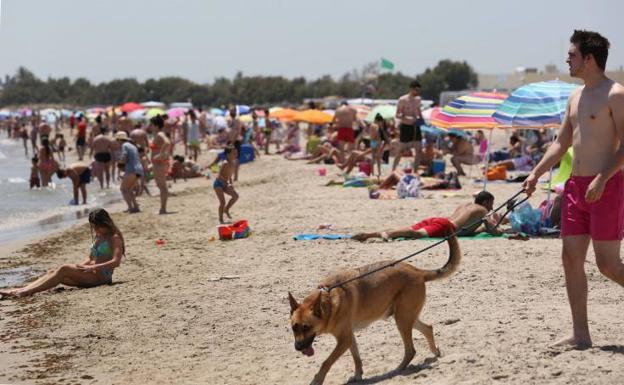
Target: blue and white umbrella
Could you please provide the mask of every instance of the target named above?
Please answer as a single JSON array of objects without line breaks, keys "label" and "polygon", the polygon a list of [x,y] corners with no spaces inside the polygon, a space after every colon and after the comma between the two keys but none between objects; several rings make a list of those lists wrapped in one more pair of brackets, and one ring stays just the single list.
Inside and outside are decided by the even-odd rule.
[{"label": "blue and white umbrella", "polygon": [[568,99],[572,92],[580,86],[556,80],[551,81],[541,82],[528,84],[521,87],[512,92],[508,98],[500,105],[492,116],[501,125],[517,128],[537,128],[557,126],[561,123],[565,114]]}]

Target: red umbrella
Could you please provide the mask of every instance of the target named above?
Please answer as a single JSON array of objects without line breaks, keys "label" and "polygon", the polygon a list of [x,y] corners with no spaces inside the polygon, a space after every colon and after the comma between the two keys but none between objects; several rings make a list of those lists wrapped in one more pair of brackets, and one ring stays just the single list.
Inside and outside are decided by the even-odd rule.
[{"label": "red umbrella", "polygon": [[145,108],[136,103],[130,102],[128,103],[126,103],[120,106],[120,110],[123,112],[131,112],[137,110]]}]

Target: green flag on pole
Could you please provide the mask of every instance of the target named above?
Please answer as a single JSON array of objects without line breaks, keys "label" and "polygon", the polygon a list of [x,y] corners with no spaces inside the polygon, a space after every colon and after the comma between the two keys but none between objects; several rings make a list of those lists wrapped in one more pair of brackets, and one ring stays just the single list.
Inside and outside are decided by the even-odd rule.
[{"label": "green flag on pole", "polygon": [[391,71],[394,70],[394,63],[384,58],[381,58],[380,67],[383,70],[387,70]]}]

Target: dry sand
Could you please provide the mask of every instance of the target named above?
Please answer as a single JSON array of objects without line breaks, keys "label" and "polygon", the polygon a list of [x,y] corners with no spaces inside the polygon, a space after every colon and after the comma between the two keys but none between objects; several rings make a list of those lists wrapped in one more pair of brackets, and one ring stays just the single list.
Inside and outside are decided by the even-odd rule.
[{"label": "dry sand", "polygon": [[[189,181],[178,195],[169,201],[173,215],[156,216],[158,198],[141,198],[143,212],[135,215],[115,214],[114,219],[127,239],[127,255],[115,273],[114,284],[91,289],[59,289],[27,299],[0,302],[0,383],[118,384],[307,384],[335,344],[328,334],[317,338],[315,356],[308,358],[295,351],[289,325],[288,290],[301,299],[325,276],[338,268],[358,266],[383,259],[400,257],[431,243],[424,241],[361,244],[353,241],[293,241],[292,234],[315,231],[320,223],[331,223],[336,233],[404,226],[428,216],[449,214],[457,204],[470,200],[470,194],[480,188],[468,182],[456,196],[444,197],[445,192],[430,192],[427,199],[382,201],[368,199],[367,190],[322,186],[329,178],[316,176],[317,167],[272,156],[242,167],[237,189],[242,197],[232,211],[236,217],[248,219],[254,231],[250,238],[228,242],[208,241],[216,232],[216,198],[207,179]],[[559,239],[532,239],[526,242],[497,239],[461,242],[463,260],[458,273],[446,280],[430,283],[422,319],[432,325],[443,356],[434,360],[420,334],[414,336],[417,353],[409,368],[396,376],[387,374],[402,358],[402,345],[393,321],[380,321],[357,333],[364,369],[364,383],[399,384],[617,384],[624,378],[624,320],[621,315],[624,290],[599,274],[591,251],[586,265],[590,290],[590,325],[596,347],[583,351],[549,348],[550,344],[568,333],[571,325],[559,255]],[[0,268],[25,262],[41,270],[84,259],[90,242],[88,226],[84,224],[32,244],[3,260]],[[353,365],[348,352],[332,367],[325,383],[342,384],[352,375]],[[411,260],[417,267],[436,268],[446,262],[447,250],[444,245]],[[493,184],[490,189],[501,200],[513,194],[520,185]],[[167,241],[160,248],[154,241],[160,237]],[[531,199],[536,204],[543,195]]]}]

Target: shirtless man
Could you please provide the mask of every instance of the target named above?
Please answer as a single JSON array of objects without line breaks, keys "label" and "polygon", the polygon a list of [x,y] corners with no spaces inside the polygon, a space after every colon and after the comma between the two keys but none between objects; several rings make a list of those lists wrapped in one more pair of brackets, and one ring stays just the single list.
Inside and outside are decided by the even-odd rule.
[{"label": "shirtless man", "polygon": [[448,135],[451,142],[452,146],[449,152],[452,153],[451,162],[457,171],[458,175],[462,176],[466,175],[462,167],[462,164],[473,165],[481,162],[480,156],[474,154],[474,149],[472,144],[460,135],[453,132],[449,132]]},{"label": "shirtless man", "polygon": [[90,155],[93,154],[95,161],[97,165],[96,170],[94,173],[100,184],[102,190],[104,187],[104,177],[106,181],[106,189],[110,188],[111,171],[112,165],[113,167],[112,160],[113,142],[106,134],[106,130],[102,128],[97,136],[95,136],[92,142],[91,147]]},{"label": "shirtless man", "polygon": [[171,143],[169,139],[163,131],[164,125],[164,121],[162,117],[158,115],[151,119],[151,125],[156,129],[156,134],[153,141],[152,156],[152,167],[155,181],[160,193],[160,200],[161,204],[159,214],[167,214],[167,201],[168,197],[167,174],[169,170],[171,153]]},{"label": "shirtless man", "polygon": [[119,119],[117,123],[117,130],[126,132],[126,134],[130,134],[133,128],[133,124],[132,120],[128,119],[127,112],[124,111]]},{"label": "shirtless man", "polygon": [[[370,238],[381,238],[385,240],[397,238],[411,238],[416,239],[426,237],[446,237],[458,230],[477,221],[485,216],[493,210],[494,200],[494,196],[486,191],[481,191],[475,198],[474,203],[468,203],[460,205],[449,218],[428,218],[410,227],[377,232],[355,234],[351,239],[359,241],[364,241]],[[502,233],[495,228],[497,219],[494,215],[486,218],[483,226],[479,222],[461,232],[460,235],[471,235],[483,229],[487,232],[496,235]]]},{"label": "shirtless man", "polygon": [[131,131],[129,136],[131,141],[137,145],[137,147],[145,149],[147,151],[149,148],[149,142],[147,132],[140,126],[135,126],[135,128]]},{"label": "shirtless man", "polygon": [[604,75],[609,45],[608,40],[596,32],[575,30],[571,38],[567,61],[571,76],[582,79],[585,85],[573,92],[568,101],[567,111],[555,141],[551,144],[543,158],[523,184],[528,194],[533,193],[539,177],[557,163],[572,144],[574,151],[572,174],[565,186],[561,208],[562,259],[568,297],[571,309],[573,329],[571,337],[559,341],[556,345],[571,345],[578,348],[586,348],[592,345],[588,324],[587,309],[587,296],[588,286],[584,268],[587,250],[592,240],[597,266],[602,274],[619,284],[624,286],[624,265],[620,259],[620,242],[623,237],[624,219],[624,175],[621,170],[624,165],[624,87]]},{"label": "shirtless man", "polygon": [[413,148],[415,153],[413,170],[418,170],[418,166],[420,162],[421,147],[422,135],[419,123],[422,119],[421,111],[420,84],[418,81],[412,81],[409,86],[409,92],[399,98],[395,118],[400,121],[399,130],[399,150],[394,160],[392,170],[394,171],[400,162],[403,151]]},{"label": "shirtless man", "polygon": [[90,183],[91,179],[91,171],[87,164],[80,162],[71,165],[65,169],[61,169],[57,170],[56,174],[59,179],[67,177],[71,179],[73,186],[73,195],[74,199],[72,204],[77,205],[79,204],[79,191],[81,192],[83,200],[83,204],[87,204],[87,197],[86,184]]},{"label": "shirtless man", "polygon": [[336,128],[337,132],[338,147],[341,151],[354,149],[355,144],[355,134],[353,126],[357,119],[357,114],[356,110],[350,107],[347,102],[343,102],[340,107],[336,109],[334,117],[331,124]]},{"label": "shirtless man", "polygon": [[43,140],[47,138],[49,140],[50,140],[51,130],[52,132],[52,127],[47,123],[44,122],[39,125],[39,129],[40,141],[43,142]]},{"label": "shirtless man", "polygon": [[231,107],[229,112],[231,117],[229,131],[229,143],[234,146],[236,150],[237,158],[233,160],[234,170],[234,181],[238,181],[238,175],[240,164],[239,157],[240,159],[242,140],[242,134],[241,123],[237,115],[236,106]]}]

